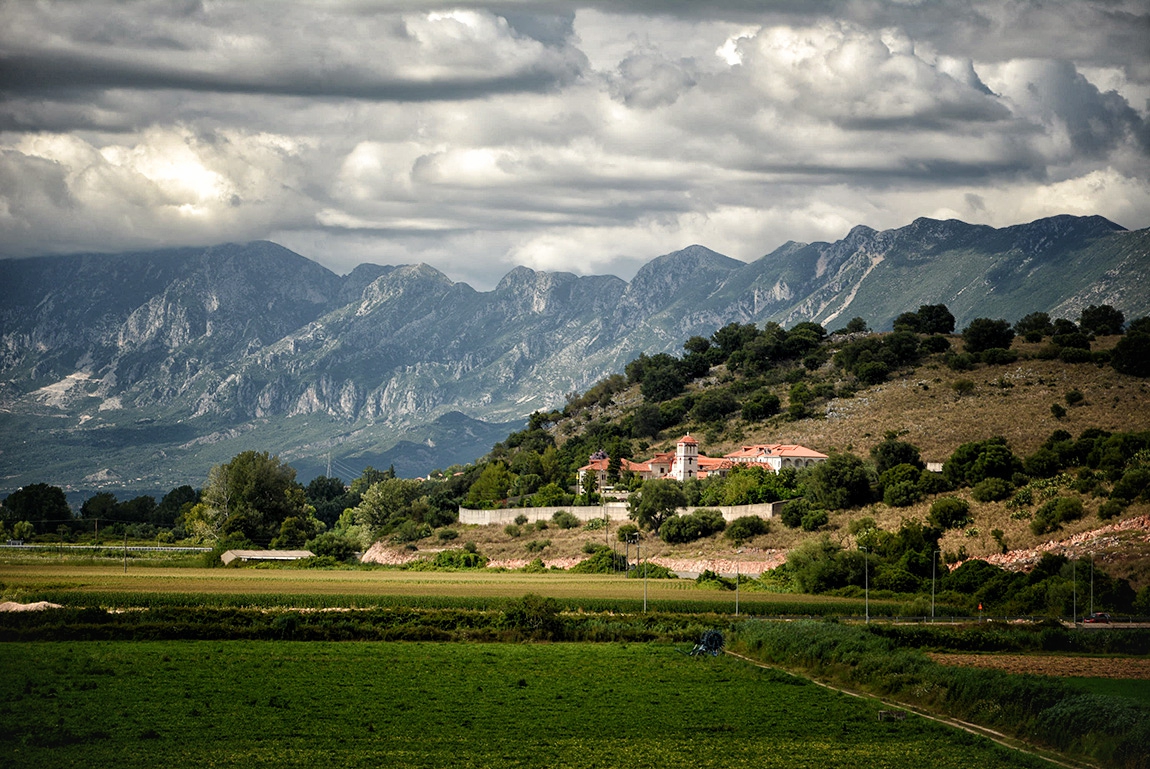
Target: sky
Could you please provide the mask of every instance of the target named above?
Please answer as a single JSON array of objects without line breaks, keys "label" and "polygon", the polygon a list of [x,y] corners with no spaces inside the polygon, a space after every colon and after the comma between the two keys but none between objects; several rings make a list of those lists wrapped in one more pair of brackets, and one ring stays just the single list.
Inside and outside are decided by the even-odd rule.
[{"label": "sky", "polygon": [[878,229],[901,227],[922,216],[1004,226],[1057,214],[1102,215],[1129,229],[1150,228],[1150,3],[1145,0],[874,0],[541,2],[457,3],[259,0],[0,0],[0,258],[271,239],[344,274],[360,263],[432,265],[452,278],[488,290],[512,267],[629,277],[649,259],[696,243],[749,262],[790,241],[835,241],[859,223]]}]

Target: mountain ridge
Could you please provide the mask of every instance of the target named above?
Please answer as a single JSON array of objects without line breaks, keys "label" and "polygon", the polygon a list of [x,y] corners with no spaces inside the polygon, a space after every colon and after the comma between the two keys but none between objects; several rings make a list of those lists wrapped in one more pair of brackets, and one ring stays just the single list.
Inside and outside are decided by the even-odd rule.
[{"label": "mountain ridge", "polygon": [[[101,461],[146,464],[149,478],[173,476],[182,462],[201,470],[221,453],[188,449],[188,432],[231,436],[206,446],[276,448],[328,444],[354,454],[382,455],[404,433],[452,411],[502,425],[552,407],[642,353],[677,352],[685,339],[731,323],[812,321],[841,325],[856,314],[878,329],[921,304],[946,303],[962,326],[975,316],[1015,318],[1038,309],[1074,318],[1085,304],[1113,304],[1132,318],[1150,312],[1150,229],[1131,232],[1101,217],[1060,216],[1005,228],[921,218],[902,228],[880,231],[860,225],[836,243],[787,243],[752,262],[742,262],[697,244],[651,259],[629,282],[610,275],[585,276],[515,267],[491,291],[478,291],[428,265],[360,265],[343,277],[270,241],[123,254],[36,257],[0,262],[0,280],[14,296],[0,310],[0,434],[26,448],[0,451],[0,486],[33,481],[33,461],[62,484],[107,470],[120,477],[133,477],[132,467],[97,467]],[[111,458],[89,451],[100,431],[125,430],[142,444]],[[174,441],[132,427],[139,419],[170,426]]]}]

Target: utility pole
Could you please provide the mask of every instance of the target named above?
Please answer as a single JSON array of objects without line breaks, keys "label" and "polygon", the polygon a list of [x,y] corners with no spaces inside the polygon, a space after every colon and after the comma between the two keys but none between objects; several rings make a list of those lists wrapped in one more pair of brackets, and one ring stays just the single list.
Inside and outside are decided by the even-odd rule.
[{"label": "utility pole", "polygon": [[937,556],[941,551],[935,549],[932,553],[932,591],[931,614],[932,623],[935,618],[935,592]]},{"label": "utility pole", "polygon": [[739,617],[739,585],[740,567],[739,556],[741,553],[741,548],[736,548],[736,577],[735,616]]},{"label": "utility pole", "polygon": [[128,534],[127,527],[125,524],[124,535],[124,573],[127,574],[127,548]]},{"label": "utility pole", "polygon": [[865,623],[869,625],[869,551],[867,547],[860,547],[866,554],[864,557],[864,573],[865,617]]}]

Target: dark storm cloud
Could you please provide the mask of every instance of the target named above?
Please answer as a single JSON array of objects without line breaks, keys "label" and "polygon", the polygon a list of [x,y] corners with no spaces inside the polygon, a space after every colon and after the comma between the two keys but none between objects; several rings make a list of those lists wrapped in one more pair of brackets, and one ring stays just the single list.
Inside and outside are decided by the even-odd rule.
[{"label": "dark storm cloud", "polygon": [[328,72],[296,71],[255,76],[242,72],[197,72],[175,66],[161,67],[83,56],[0,56],[0,94],[11,95],[37,94],[42,97],[76,100],[90,99],[92,90],[117,89],[170,90],[327,98],[349,98],[376,101],[418,102],[463,100],[499,94],[549,91],[571,81],[579,72],[574,68],[558,71],[537,66],[509,75],[433,78],[421,81],[388,79],[348,70]]}]

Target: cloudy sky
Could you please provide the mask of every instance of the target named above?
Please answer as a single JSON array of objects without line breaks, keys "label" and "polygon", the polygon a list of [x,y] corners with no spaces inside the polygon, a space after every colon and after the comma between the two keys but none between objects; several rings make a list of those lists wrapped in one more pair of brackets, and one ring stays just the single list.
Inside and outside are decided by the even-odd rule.
[{"label": "cloudy sky", "polygon": [[926,215],[1003,226],[1059,213],[1101,214],[1132,230],[1150,226],[1150,5],[1144,0],[952,0],[630,1],[458,3],[256,0],[87,0],[83,2],[0,0],[0,257],[271,239],[344,273],[360,262],[431,264],[458,280],[488,289],[513,266],[630,276],[647,259],[695,243],[749,261],[788,241],[837,240],[856,224],[889,229]]}]

